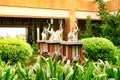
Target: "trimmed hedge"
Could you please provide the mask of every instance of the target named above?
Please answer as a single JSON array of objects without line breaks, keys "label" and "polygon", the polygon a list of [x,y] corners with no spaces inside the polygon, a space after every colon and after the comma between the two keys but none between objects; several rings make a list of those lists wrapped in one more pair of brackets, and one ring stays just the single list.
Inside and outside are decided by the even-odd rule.
[{"label": "trimmed hedge", "polygon": [[30,45],[24,41],[19,39],[13,38],[8,38],[6,39],[1,39],[0,42],[0,56],[3,61],[8,62],[9,61],[11,63],[15,63],[19,61],[23,61],[31,55],[32,55],[33,50],[32,49]]},{"label": "trimmed hedge", "polygon": [[96,60],[95,61],[99,59],[106,60],[112,60],[114,57],[115,46],[114,45],[111,41],[105,38],[101,38],[96,37],[92,38],[86,38],[79,40],[85,42],[84,46],[83,44],[83,48],[86,52],[82,55],[86,55],[84,56],[92,60]]}]

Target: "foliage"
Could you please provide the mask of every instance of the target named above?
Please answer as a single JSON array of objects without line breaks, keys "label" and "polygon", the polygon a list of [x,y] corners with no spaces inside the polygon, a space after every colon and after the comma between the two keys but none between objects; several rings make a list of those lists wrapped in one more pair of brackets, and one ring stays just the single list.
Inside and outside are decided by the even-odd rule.
[{"label": "foliage", "polygon": [[37,43],[33,43],[31,46],[33,50],[33,54],[38,54],[38,44]]},{"label": "foliage", "polygon": [[0,67],[1,72],[0,73],[1,73],[0,78],[1,80],[5,78],[6,80],[10,79],[11,80],[19,80],[17,79],[21,80],[25,79],[26,80],[53,80],[51,79],[60,80],[84,80],[85,77],[85,80],[90,80],[92,77],[92,73],[94,68],[92,64],[91,66],[91,63],[87,63],[89,64],[83,67],[85,67],[84,69],[81,65],[77,64],[75,66],[71,65],[69,59],[65,65],[64,62],[57,62],[53,60],[50,57],[47,61],[44,57],[40,56],[39,58],[39,56],[35,59],[37,59],[37,61],[34,65],[30,66],[26,66],[26,68],[24,64],[18,63],[14,65],[10,65],[10,66],[7,64],[1,63],[2,65]]},{"label": "foliage", "polygon": [[86,43],[83,45],[83,49],[87,52],[83,54],[86,55],[84,56],[92,60],[96,60],[95,61],[99,59],[106,60],[112,60],[114,56],[115,47],[112,42],[107,39],[103,38],[93,37],[95,38],[88,38],[82,39],[80,40]]},{"label": "foliage", "polygon": [[120,46],[116,46],[118,47],[115,47],[115,61],[112,63],[115,65],[119,64],[116,62],[119,62],[120,58]]},{"label": "foliage", "polygon": [[9,38],[7,39],[1,39],[0,42],[0,55],[2,60],[6,62],[10,61],[10,63],[15,63],[19,61],[23,61],[27,58],[32,54],[32,50],[29,44],[19,39],[13,38]]},{"label": "foliage", "polygon": [[[106,38],[112,41],[115,45],[119,45],[120,43],[120,33],[119,35],[120,31],[120,27],[119,24],[112,24],[113,23],[115,22],[111,20],[108,20],[111,21],[111,24],[110,23],[109,21],[109,26],[108,24],[105,24],[101,26],[102,30],[101,36]],[[116,19],[116,21],[117,21],[117,20]]]},{"label": "foliage", "polygon": [[92,31],[92,27],[91,18],[90,16],[87,16],[86,25],[84,33],[82,33],[80,34],[80,38],[85,38],[94,36]]},{"label": "foliage", "polygon": [[119,10],[115,12],[113,13],[115,14],[111,14],[107,11],[107,7],[106,9],[105,4],[103,0],[96,0],[99,5],[98,9],[99,7],[99,14],[98,15],[101,19],[103,23],[101,27],[102,29],[101,36],[106,38],[110,40],[116,45],[120,45],[120,33],[119,35],[120,31],[120,10]]},{"label": "foliage", "polygon": [[3,63],[0,59],[0,76],[0,80],[112,80],[119,80],[120,78],[119,73],[120,75],[120,62],[119,60],[116,66],[110,64],[106,61],[102,61],[100,58],[97,62],[86,61],[84,65],[80,65],[79,63],[75,63],[77,64],[73,66],[68,59],[65,65],[64,61],[60,62],[56,62],[56,60],[52,60],[52,58],[45,59],[44,57],[40,56],[39,55],[36,59],[38,60],[32,65],[27,66],[24,64],[18,63],[14,65],[10,65]]},{"label": "foliage", "polygon": [[91,22],[91,17],[89,16],[87,16],[86,25],[85,33],[90,34],[92,29]]},{"label": "foliage", "polygon": [[109,11],[108,13],[106,6],[105,8],[105,4],[103,0],[96,0],[96,2],[97,2],[99,6],[98,5],[99,12],[98,16],[100,17],[103,23],[106,23],[108,21]]},{"label": "foliage", "polygon": [[92,23],[92,31],[95,37],[100,37],[101,29],[102,31],[100,24],[98,23]]},{"label": "foliage", "polygon": [[85,38],[93,37],[93,34],[82,33],[78,36],[80,36],[80,39]]}]

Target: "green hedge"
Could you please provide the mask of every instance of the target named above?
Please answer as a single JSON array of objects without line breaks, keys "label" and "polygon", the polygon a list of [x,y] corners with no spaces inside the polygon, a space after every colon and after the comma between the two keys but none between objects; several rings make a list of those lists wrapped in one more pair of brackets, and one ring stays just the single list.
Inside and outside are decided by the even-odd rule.
[{"label": "green hedge", "polygon": [[0,42],[0,56],[2,60],[6,62],[10,61],[10,63],[15,63],[19,61],[23,61],[31,55],[33,50],[32,49],[30,45],[24,41],[23,41],[19,39],[13,38],[9,38],[7,39],[1,39]]},{"label": "green hedge", "polygon": [[85,57],[90,58],[88,59],[96,60],[100,59],[105,60],[112,60],[114,57],[115,46],[114,45],[111,41],[105,38],[101,38],[96,37],[92,38],[85,38],[80,40],[86,43],[83,45],[83,49],[87,52],[84,53]]}]

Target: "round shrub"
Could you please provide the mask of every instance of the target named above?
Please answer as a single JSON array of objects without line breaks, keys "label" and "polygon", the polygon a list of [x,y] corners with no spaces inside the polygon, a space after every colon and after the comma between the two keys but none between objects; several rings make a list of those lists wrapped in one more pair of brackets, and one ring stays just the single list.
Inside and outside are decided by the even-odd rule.
[{"label": "round shrub", "polygon": [[86,55],[84,56],[92,60],[96,60],[95,61],[99,59],[106,60],[112,60],[114,57],[115,46],[114,45],[111,41],[105,38],[101,38],[96,37],[92,38],[86,38],[79,40],[85,42],[84,46],[83,44],[83,48],[86,52],[82,55]]},{"label": "round shrub", "polygon": [[11,63],[15,63],[19,61],[23,61],[27,58],[32,55],[32,51],[33,51],[30,45],[24,41],[19,39],[13,38],[8,38],[6,39],[1,39],[0,42],[0,56],[3,61],[8,62],[9,61]]}]

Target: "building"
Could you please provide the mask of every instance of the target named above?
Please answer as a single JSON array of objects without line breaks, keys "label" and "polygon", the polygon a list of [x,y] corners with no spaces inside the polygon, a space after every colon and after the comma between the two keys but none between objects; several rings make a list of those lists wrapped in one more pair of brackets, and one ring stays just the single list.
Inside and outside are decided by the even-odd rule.
[{"label": "building", "polygon": [[[89,14],[93,20],[99,20],[99,19],[96,15],[98,12],[98,4],[93,0],[0,0],[0,26],[3,27],[11,27],[9,26],[16,27],[25,27],[27,28],[27,32],[28,36],[27,38],[28,42],[36,42],[37,38],[37,28],[39,28],[40,32],[42,31],[43,27],[46,23],[47,22],[51,22],[54,27],[55,31],[58,27],[61,19],[62,21],[63,19],[64,35],[64,39],[67,40],[67,37],[66,37],[69,31],[71,31],[72,27],[74,27],[75,26],[73,22],[75,20],[77,20],[78,23],[82,23],[82,20],[84,23],[84,21]],[[104,0],[106,4],[107,9],[108,7],[109,12],[113,12],[119,9],[120,7],[120,0]],[[79,27],[81,26],[80,24]],[[41,37],[40,35],[39,37]]]}]

